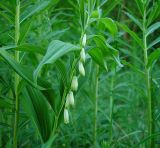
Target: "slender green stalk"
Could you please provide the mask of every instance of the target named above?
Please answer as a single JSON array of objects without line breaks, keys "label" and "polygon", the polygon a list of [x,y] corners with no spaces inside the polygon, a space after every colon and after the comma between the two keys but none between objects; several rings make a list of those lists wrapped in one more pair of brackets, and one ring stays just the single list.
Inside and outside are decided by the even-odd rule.
[{"label": "slender green stalk", "polygon": [[111,147],[113,135],[113,109],[114,103],[113,96],[113,92],[114,78],[114,74],[111,79],[111,83],[110,88],[111,92],[110,99],[110,123],[109,136],[109,144]]},{"label": "slender green stalk", "polygon": [[96,65],[96,74],[97,72],[96,76],[96,80],[94,81],[96,81],[95,86],[95,93],[94,97],[95,95],[94,100],[94,148],[96,148],[96,144],[97,134],[97,118],[98,104],[98,86],[99,72],[99,67],[100,66]]},{"label": "slender green stalk", "polygon": [[[148,112],[148,134],[150,137],[153,133],[153,128],[154,124],[152,114],[153,113],[152,106],[151,88],[151,81],[150,68],[147,67],[148,60],[147,45],[146,29],[146,10],[144,10],[143,23],[143,36],[144,52],[144,56],[145,72],[146,79],[147,91],[147,96]],[[150,139],[149,141],[149,145],[151,148],[154,147],[154,139]]]},{"label": "slender green stalk", "polygon": [[54,126],[52,131],[51,136],[54,136],[56,132],[57,126],[58,128],[58,123],[60,115],[64,106],[65,102],[65,98],[67,93],[67,89],[65,88],[63,93],[62,100],[61,104],[60,109],[56,117],[55,118]]},{"label": "slender green stalk", "polygon": [[[18,129],[19,113],[19,105],[18,90],[19,81],[19,77],[15,72],[15,83],[14,81],[15,85],[15,112],[14,127],[13,143],[13,148],[17,148],[17,141]],[[18,45],[20,30],[20,25],[19,21],[20,13],[20,2],[21,1],[17,0],[16,8],[15,21],[15,45]],[[19,61],[19,51],[15,51],[15,59],[18,63]]]}]

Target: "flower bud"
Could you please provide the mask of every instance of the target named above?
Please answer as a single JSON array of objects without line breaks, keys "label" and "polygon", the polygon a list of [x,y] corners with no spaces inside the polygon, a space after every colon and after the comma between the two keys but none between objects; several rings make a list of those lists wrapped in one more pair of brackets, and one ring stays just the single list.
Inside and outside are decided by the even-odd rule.
[{"label": "flower bud", "polygon": [[72,91],[71,91],[67,94],[65,107],[67,108],[71,105],[72,106],[74,106],[74,96]]},{"label": "flower bud", "polygon": [[70,105],[73,106],[74,106],[74,96],[72,91],[70,91],[69,94],[68,100]]},{"label": "flower bud", "polygon": [[85,52],[84,48],[83,47],[80,53],[80,57],[82,62],[85,62],[85,57],[86,59]]},{"label": "flower bud", "polygon": [[64,109],[64,123],[67,124],[69,123],[69,114],[67,109]]},{"label": "flower bud", "polygon": [[73,91],[77,91],[78,87],[78,80],[77,76],[73,76],[72,83],[71,84],[71,88]]},{"label": "flower bud", "polygon": [[86,44],[87,37],[85,33],[82,39],[82,46],[84,47]]},{"label": "flower bud", "polygon": [[79,65],[79,71],[82,76],[85,76],[85,70],[82,62],[80,60]]},{"label": "flower bud", "polygon": [[65,106],[67,108],[69,108],[70,105],[69,100],[69,94],[67,94]]}]

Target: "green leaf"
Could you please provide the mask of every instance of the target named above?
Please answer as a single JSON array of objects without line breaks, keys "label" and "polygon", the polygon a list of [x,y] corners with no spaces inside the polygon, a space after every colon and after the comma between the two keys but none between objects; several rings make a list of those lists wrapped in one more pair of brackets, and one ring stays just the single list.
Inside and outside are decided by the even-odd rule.
[{"label": "green leaf", "polygon": [[0,52],[2,50],[6,50],[15,48],[17,46],[13,45],[10,45],[6,46],[0,47]]},{"label": "green leaf", "polygon": [[12,105],[11,100],[10,102],[7,98],[0,96],[0,108],[9,109],[13,109],[13,103]]},{"label": "green leaf", "polygon": [[0,56],[2,56],[8,64],[12,67],[14,71],[18,74],[25,80],[34,87],[41,89],[43,89],[37,85],[33,82],[33,78],[32,73],[33,73],[31,69],[31,68],[21,65],[14,60],[14,58],[13,58],[4,50],[0,50]]},{"label": "green leaf", "polygon": [[139,10],[142,16],[143,16],[144,8],[143,9],[143,4],[142,0],[135,0]]},{"label": "green leaf", "polygon": [[5,13],[1,12],[0,11],[0,15],[6,19],[10,24],[14,24],[13,18]]},{"label": "green leaf", "polygon": [[0,4],[0,8],[1,8],[10,14],[10,16],[14,17],[12,16],[14,16],[14,12],[11,5],[10,5],[4,1],[5,2],[1,2]]},{"label": "green leaf", "polygon": [[42,1],[41,1],[33,5],[30,5],[21,15],[20,23],[21,23],[27,19],[28,18],[40,12],[46,8],[48,5],[49,7],[50,1],[48,0],[44,0]]},{"label": "green leaf", "polygon": [[80,20],[80,21],[83,31],[85,31],[87,23],[87,21],[88,17],[86,4],[84,0],[77,0],[79,6]]},{"label": "green leaf", "polygon": [[24,98],[23,97],[22,102],[26,111],[28,116],[32,119],[33,123],[38,131],[39,134],[44,144],[49,139],[52,131],[52,127],[53,119],[55,118],[50,118],[52,114],[51,110],[49,110],[49,105],[46,99],[42,93],[40,91],[29,86],[28,86],[23,90],[23,94]]},{"label": "green leaf", "polygon": [[95,6],[96,2],[96,0],[88,0],[88,11],[90,16],[91,16]]},{"label": "green leaf", "polygon": [[47,142],[42,145],[42,148],[49,148],[53,147],[53,143],[57,136],[58,135],[53,135],[55,136],[51,136]]},{"label": "green leaf", "polygon": [[27,43],[23,43],[25,44],[22,44],[15,48],[15,50],[20,51],[29,52],[34,53],[38,53],[42,55],[44,55],[46,51],[45,50],[45,49],[36,45],[31,44]]},{"label": "green leaf", "polygon": [[20,38],[18,42],[19,42],[20,45],[25,39],[30,29],[31,23],[32,23],[32,19],[29,20],[25,21],[24,21],[21,26],[20,33]]},{"label": "green leaf", "polygon": [[151,34],[156,30],[160,28],[160,22],[156,22],[156,23],[152,25],[148,28],[146,32],[146,36],[150,35]]},{"label": "green leaf", "polygon": [[101,22],[102,22],[112,35],[114,37],[115,37],[118,31],[116,24],[112,19],[108,18],[100,18],[102,19],[97,19]]},{"label": "green leaf", "polygon": [[105,16],[109,14],[121,1],[122,0],[107,0],[104,12],[103,11],[103,16]]},{"label": "green leaf", "polygon": [[152,5],[154,6],[152,7],[147,20],[147,26],[149,26],[157,17],[158,19],[159,14],[160,16],[160,10],[159,12],[160,8],[160,1],[156,2]]},{"label": "green leaf", "polygon": [[148,140],[159,136],[160,134],[160,132],[156,132],[158,133],[155,133],[146,137],[147,138],[142,139],[139,143],[132,147],[135,148],[140,147],[140,145],[144,144],[142,143],[147,143],[147,141],[150,141]]},{"label": "green leaf", "polygon": [[121,28],[128,33],[129,33],[129,34],[138,44],[140,46],[143,48],[143,44],[142,40],[138,37],[136,33],[130,30],[126,25],[119,23],[117,23],[120,28]]},{"label": "green leaf", "polygon": [[64,55],[68,53],[69,52],[79,50],[79,47],[77,46],[71,45],[73,44],[63,42],[58,40],[56,40],[52,41],[49,45],[49,46],[45,55],[37,67],[34,73],[34,79],[36,82],[38,74],[40,70],[43,66],[43,65],[51,63],[53,63]]},{"label": "green leaf", "polygon": [[124,13],[138,26],[142,31],[142,23],[136,18],[132,15],[126,12]]},{"label": "green leaf", "polygon": [[152,48],[152,47],[160,42],[160,37],[157,38],[152,42],[148,45],[148,49]]},{"label": "green leaf", "polygon": [[111,57],[120,67],[124,67],[123,66],[120,62],[119,58],[119,54],[118,50],[117,50],[106,42],[104,37],[99,35],[95,35],[90,38],[93,38],[95,42],[97,47],[96,48],[100,49],[104,57]]},{"label": "green leaf", "polygon": [[129,67],[134,71],[139,73],[145,75],[145,73],[135,66],[124,60],[122,60],[122,64]]},{"label": "green leaf", "polygon": [[96,48],[91,48],[93,49],[90,49],[88,53],[89,53],[89,54],[95,62],[107,71],[108,71],[107,65],[105,61],[105,59],[100,49]]},{"label": "green leaf", "polygon": [[106,56],[110,56],[115,55],[113,56],[118,56],[118,51],[112,47],[112,46],[108,44],[103,36],[99,35],[94,35],[90,38],[93,38],[98,48],[99,47],[102,51],[102,53]]},{"label": "green leaf", "polygon": [[157,49],[149,55],[147,67],[149,68],[153,66],[153,64],[157,61],[160,56],[160,48]]},{"label": "green leaf", "polygon": [[[57,60],[56,65],[57,68],[61,76],[61,78],[65,86],[67,86],[68,82],[67,80],[68,80],[66,68],[65,63],[61,60]],[[67,68],[67,70],[68,70],[68,69]]]}]

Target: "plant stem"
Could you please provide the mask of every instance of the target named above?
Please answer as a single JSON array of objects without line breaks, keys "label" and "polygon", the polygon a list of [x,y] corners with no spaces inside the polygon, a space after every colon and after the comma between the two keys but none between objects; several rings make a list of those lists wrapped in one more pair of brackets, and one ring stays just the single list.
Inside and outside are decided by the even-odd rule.
[{"label": "plant stem", "polygon": [[111,83],[110,88],[111,92],[110,99],[110,127],[109,134],[110,138],[109,139],[109,143],[110,147],[111,147],[113,135],[112,132],[113,134],[113,107],[114,103],[113,100],[114,102],[113,97],[113,92],[114,78],[114,74],[111,79]]},{"label": "plant stem", "polygon": [[[19,100],[18,96],[19,94],[18,92],[19,78],[18,74],[15,73],[15,83],[14,81],[15,85],[15,112],[14,127],[13,143],[13,148],[17,148],[17,141],[18,129],[19,113]],[[20,25],[19,21],[20,13],[20,2],[21,1],[17,0],[16,8],[15,21],[15,43],[16,47],[18,45],[20,30]],[[15,51],[15,59],[18,63],[19,61],[19,51]]]},{"label": "plant stem", "polygon": [[[147,91],[147,96],[148,100],[147,98],[148,108],[148,134],[150,137],[153,133],[153,124],[154,126],[152,114],[153,113],[152,108],[152,104],[151,89],[151,83],[150,68],[147,67],[148,60],[147,45],[146,29],[146,10],[144,10],[143,23],[143,36],[144,52],[144,56],[145,72],[146,79]],[[154,147],[154,139],[150,139],[149,141],[149,145],[151,148]]]},{"label": "plant stem", "polygon": [[95,95],[94,100],[94,148],[96,148],[96,144],[97,134],[97,118],[98,104],[98,86],[99,72],[99,67],[100,66],[96,65],[96,76],[95,85],[96,83],[95,88],[95,93],[94,97]]},{"label": "plant stem", "polygon": [[65,98],[67,93],[67,89],[65,88],[63,93],[62,100],[60,107],[60,109],[56,117],[55,118],[54,126],[52,131],[51,136],[54,136],[56,132],[57,126],[58,128],[58,123],[60,115],[64,106],[65,102]]}]

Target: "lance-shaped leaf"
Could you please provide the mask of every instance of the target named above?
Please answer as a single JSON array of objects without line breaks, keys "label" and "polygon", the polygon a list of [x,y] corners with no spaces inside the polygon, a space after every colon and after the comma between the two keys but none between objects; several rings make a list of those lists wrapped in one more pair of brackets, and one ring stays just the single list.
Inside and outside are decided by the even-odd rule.
[{"label": "lance-shaped leaf", "polygon": [[[102,53],[103,57],[111,57],[120,67],[124,67],[123,66],[120,62],[119,58],[119,54],[118,50],[117,50],[106,42],[104,37],[99,35],[95,35],[90,38],[93,38],[96,44],[98,50],[99,49]],[[106,65],[103,65],[105,68],[106,70]],[[105,59],[103,58],[102,58],[103,60]],[[95,54],[94,57],[95,59]]]},{"label": "lance-shaped leaf", "polygon": [[0,47],[0,51],[5,50],[12,49],[16,47],[15,45],[10,45],[6,46]]},{"label": "lance-shaped leaf", "polygon": [[45,50],[45,49],[39,46],[36,46],[32,44],[27,43],[23,43],[25,44],[22,44],[16,47],[15,50],[20,51],[28,52],[33,53],[38,53],[42,55],[44,55],[46,51]]},{"label": "lance-shaped leaf", "polygon": [[100,49],[95,48],[91,48],[93,49],[90,49],[88,53],[89,53],[89,54],[96,63],[107,71],[108,71],[107,65],[105,61],[104,57]]},{"label": "lance-shaped leaf", "polygon": [[147,29],[146,36],[150,35],[151,34],[156,30],[160,28],[160,22],[156,22],[156,23],[152,25]]},{"label": "lance-shaped leaf", "polygon": [[103,13],[103,16],[105,16],[109,14],[121,1],[119,0],[113,0],[115,1],[111,0],[107,0],[102,2],[101,1],[101,6],[105,4],[106,3],[105,9]]},{"label": "lance-shaped leaf", "polygon": [[143,48],[143,44],[141,39],[138,37],[136,33],[129,29],[126,25],[119,23],[117,23],[120,28],[121,28],[131,36],[138,44],[140,46]]},{"label": "lance-shaped leaf", "polygon": [[33,71],[29,68],[27,66],[21,65],[15,61],[13,57],[11,57],[9,53],[6,51],[1,49],[0,52],[0,56],[11,66],[13,70],[25,80],[34,87],[41,89],[43,89],[37,85],[33,82],[33,77],[32,75]]},{"label": "lance-shaped leaf", "polygon": [[34,73],[34,79],[36,82],[38,74],[40,70],[43,66],[43,65],[51,63],[53,63],[58,59],[69,52],[77,50],[79,50],[79,47],[72,44],[63,42],[58,40],[56,40],[52,41],[49,45],[49,46],[45,55],[37,67]]},{"label": "lance-shaped leaf", "polygon": [[104,24],[105,26],[114,38],[118,32],[118,29],[116,24],[115,21],[110,18],[92,18],[91,20],[90,18],[90,23],[92,23],[96,21],[97,21]]},{"label": "lance-shaped leaf", "polygon": [[21,23],[27,19],[28,18],[38,13],[46,8],[47,8],[47,7],[50,3],[50,1],[48,0],[43,0],[45,1],[41,1],[33,5],[31,5],[22,13],[20,21]]},{"label": "lance-shaped leaf", "polygon": [[160,11],[160,1],[156,1],[158,2],[154,2],[153,7],[152,7],[150,11],[149,9],[149,15],[147,21],[147,26],[149,26],[155,19],[159,17],[160,13],[159,9]]},{"label": "lance-shaped leaf", "polygon": [[158,37],[148,45],[148,49],[152,48],[152,47],[160,42],[160,37]]},{"label": "lance-shaped leaf", "polygon": [[143,17],[144,8],[143,5],[143,2],[140,0],[135,0],[135,1],[140,12]]},{"label": "lance-shaped leaf", "polygon": [[9,109],[13,109],[13,102],[11,102],[11,100],[3,96],[0,96],[0,108],[3,109],[1,108]]},{"label": "lance-shaped leaf", "polygon": [[124,13],[138,26],[142,31],[142,24],[136,17],[131,14],[127,12]]},{"label": "lance-shaped leaf", "polygon": [[101,22],[102,22],[112,35],[113,37],[117,34],[118,30],[116,24],[112,19],[108,18],[103,18],[98,20]]},{"label": "lance-shaped leaf", "polygon": [[160,56],[160,48],[158,48],[158,49],[151,53],[148,59],[148,63],[147,66],[148,68],[153,66],[153,64],[157,61]]},{"label": "lance-shaped leaf", "polygon": [[23,91],[23,96],[24,98],[22,100],[23,105],[26,111],[28,116],[32,119],[33,123],[38,131],[39,134],[44,144],[49,139],[52,131],[52,127],[53,121],[54,118],[50,118],[52,114],[52,110],[50,110],[50,108],[46,98],[44,96],[40,91],[29,86],[27,86]]}]

